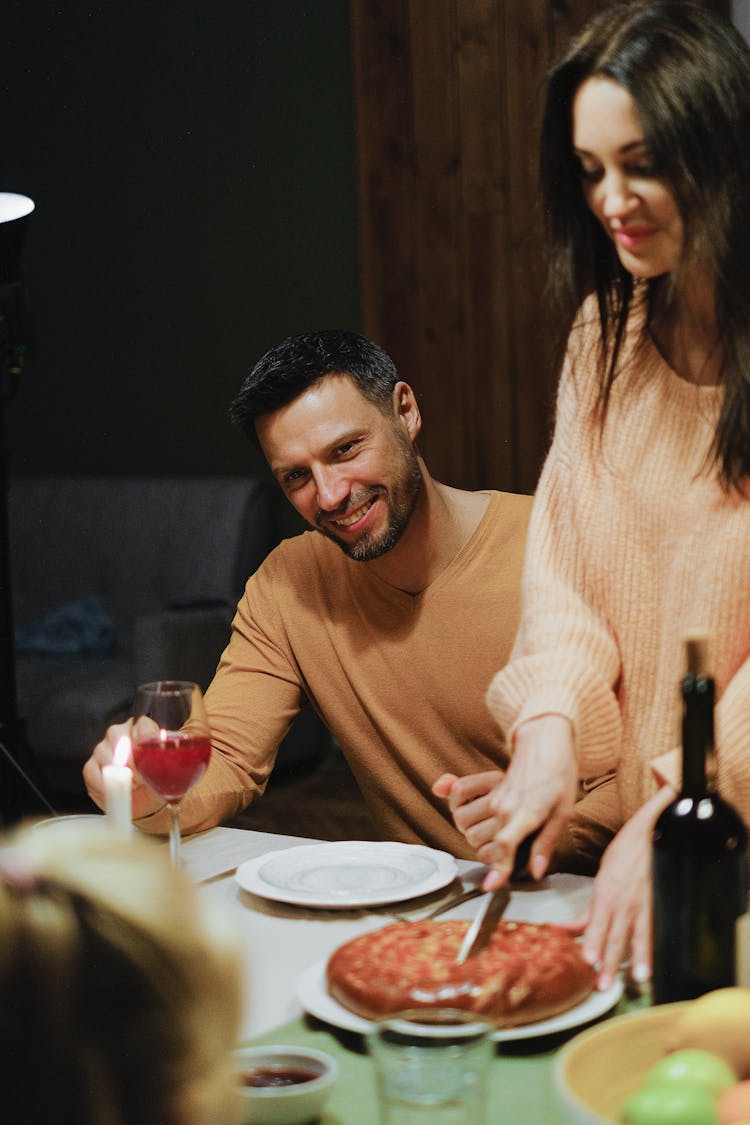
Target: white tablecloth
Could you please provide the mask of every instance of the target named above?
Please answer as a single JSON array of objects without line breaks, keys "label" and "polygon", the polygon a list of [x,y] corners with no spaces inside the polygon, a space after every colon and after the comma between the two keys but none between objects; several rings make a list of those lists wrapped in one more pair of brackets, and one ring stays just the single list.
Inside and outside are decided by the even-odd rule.
[{"label": "white tablecloth", "polygon": [[[183,841],[184,860],[193,878],[201,884],[201,893],[212,901],[220,902],[233,913],[242,939],[247,985],[241,1038],[258,1036],[303,1014],[297,995],[297,982],[306,968],[329,955],[339,944],[360,933],[387,924],[395,913],[412,911],[418,917],[427,900],[365,909],[347,910],[309,909],[271,901],[244,892],[228,870],[257,855],[316,841],[238,829],[218,828]],[[506,916],[535,921],[557,921],[574,917],[589,902],[592,880],[577,875],[554,875],[527,889],[514,890]],[[451,917],[472,917],[482,899],[474,899],[454,909]],[[460,876],[479,878],[483,869],[467,861],[458,861]],[[437,901],[441,895],[435,893],[429,899]]]}]

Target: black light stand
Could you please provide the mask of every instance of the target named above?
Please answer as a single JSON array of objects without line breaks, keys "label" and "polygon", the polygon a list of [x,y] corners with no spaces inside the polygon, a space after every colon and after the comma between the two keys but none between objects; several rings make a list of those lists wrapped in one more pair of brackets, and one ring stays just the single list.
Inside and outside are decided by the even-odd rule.
[{"label": "black light stand", "polygon": [[0,825],[8,827],[27,815],[54,811],[43,794],[41,772],[28,742],[24,720],[19,717],[17,704],[10,562],[8,506],[8,474],[5,435],[5,405],[14,395],[31,346],[32,324],[28,289],[21,272],[20,257],[29,216],[35,206],[28,197],[0,192]]}]

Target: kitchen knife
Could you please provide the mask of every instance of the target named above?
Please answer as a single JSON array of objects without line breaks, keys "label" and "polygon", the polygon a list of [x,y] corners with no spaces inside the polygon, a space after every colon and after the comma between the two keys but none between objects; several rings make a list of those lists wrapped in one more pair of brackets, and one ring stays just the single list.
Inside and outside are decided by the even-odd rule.
[{"label": "kitchen knife", "polygon": [[[487,944],[510,899],[510,889],[506,883],[496,891],[488,894],[465,936],[457,957],[457,964],[463,964],[465,960],[481,951]],[[537,828],[522,841],[517,850],[510,879],[520,878],[524,875],[529,861],[531,848],[541,828]]]},{"label": "kitchen knife", "polygon": [[465,936],[456,959],[457,964],[462,964],[470,957],[474,956],[486,947],[495,928],[510,901],[511,893],[507,883],[495,891],[487,894]]}]

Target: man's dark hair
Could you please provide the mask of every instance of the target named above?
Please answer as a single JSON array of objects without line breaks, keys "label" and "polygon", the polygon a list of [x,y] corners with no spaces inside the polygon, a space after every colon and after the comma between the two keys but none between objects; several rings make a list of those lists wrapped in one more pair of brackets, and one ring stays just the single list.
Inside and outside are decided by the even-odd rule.
[{"label": "man's dark hair", "polygon": [[251,440],[256,440],[255,419],[287,405],[316,383],[331,374],[342,374],[350,377],[364,396],[383,410],[390,404],[393,389],[400,377],[390,357],[378,346],[359,333],[341,330],[326,330],[291,336],[262,356],[245,379],[237,396],[230,406],[230,418]]}]

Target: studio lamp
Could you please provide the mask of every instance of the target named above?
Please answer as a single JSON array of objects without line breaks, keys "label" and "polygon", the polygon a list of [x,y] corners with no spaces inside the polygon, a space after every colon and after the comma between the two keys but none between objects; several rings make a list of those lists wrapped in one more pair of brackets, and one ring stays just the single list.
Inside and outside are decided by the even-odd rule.
[{"label": "studio lamp", "polygon": [[32,200],[24,195],[0,192],[0,824],[12,824],[26,814],[51,808],[41,791],[39,769],[26,737],[25,724],[18,714],[13,637],[8,508],[8,471],[5,432],[5,407],[16,391],[32,346],[32,320],[28,286],[21,267],[21,257],[30,217],[35,206]]}]

